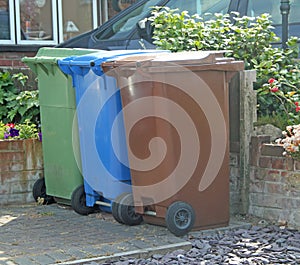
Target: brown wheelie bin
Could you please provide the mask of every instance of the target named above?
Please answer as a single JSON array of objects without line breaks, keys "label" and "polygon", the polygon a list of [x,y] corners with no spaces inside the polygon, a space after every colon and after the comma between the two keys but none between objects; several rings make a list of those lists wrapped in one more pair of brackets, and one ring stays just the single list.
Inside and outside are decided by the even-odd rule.
[{"label": "brown wheelie bin", "polygon": [[153,224],[166,225],[171,232],[178,236],[184,235],[192,229],[196,230],[227,226],[229,222],[229,109],[228,84],[233,75],[244,68],[243,62],[224,57],[224,51],[204,51],[161,54],[144,57],[131,57],[102,64],[103,69],[107,74],[115,76],[119,87],[122,101],[129,161],[132,181],[132,194],[122,194],[116,201],[113,206],[119,220],[126,224],[132,224],[129,218],[138,219],[136,215],[141,215],[146,222]]}]

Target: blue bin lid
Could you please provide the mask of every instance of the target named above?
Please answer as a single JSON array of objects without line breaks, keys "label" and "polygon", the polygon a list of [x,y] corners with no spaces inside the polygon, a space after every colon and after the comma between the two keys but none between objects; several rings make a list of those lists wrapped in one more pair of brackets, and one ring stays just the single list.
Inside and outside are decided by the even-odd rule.
[{"label": "blue bin lid", "polygon": [[101,65],[103,62],[116,60],[116,59],[121,57],[140,54],[155,53],[166,52],[170,52],[163,50],[120,50],[110,51],[102,50],[92,54],[76,56],[72,56],[61,59],[58,60],[58,65],[65,74],[72,75],[73,79],[75,75],[79,75],[84,76],[92,69],[94,73],[100,76],[103,75],[103,71]]}]

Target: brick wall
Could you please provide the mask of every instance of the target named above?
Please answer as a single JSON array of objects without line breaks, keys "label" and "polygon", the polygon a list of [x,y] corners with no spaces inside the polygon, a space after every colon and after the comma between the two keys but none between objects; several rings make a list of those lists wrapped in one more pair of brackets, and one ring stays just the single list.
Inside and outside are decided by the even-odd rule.
[{"label": "brick wall", "polygon": [[32,188],[34,183],[38,178],[43,176],[43,169],[42,148],[41,141],[29,139],[27,140],[0,141],[0,205],[9,204],[22,204],[33,201],[32,192]]},{"label": "brick wall", "polygon": [[300,162],[283,156],[283,149],[281,146],[269,144],[270,142],[270,137],[266,136],[258,136],[252,138],[251,153],[251,164],[249,188],[249,213],[267,220],[277,222],[286,222],[291,226],[300,228]]},{"label": "brick wall", "polygon": [[31,57],[35,56],[36,52],[1,52],[0,55],[0,66],[6,68],[19,68],[26,67],[26,65],[21,62],[21,59],[26,56]]}]

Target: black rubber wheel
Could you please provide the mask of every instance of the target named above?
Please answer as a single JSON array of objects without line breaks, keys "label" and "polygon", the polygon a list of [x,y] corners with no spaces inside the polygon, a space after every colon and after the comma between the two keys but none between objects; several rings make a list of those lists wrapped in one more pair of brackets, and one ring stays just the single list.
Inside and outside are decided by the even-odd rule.
[{"label": "black rubber wheel", "polygon": [[192,228],[194,224],[195,220],[195,213],[192,207],[188,204],[184,202],[180,201],[176,202],[175,202],[169,206],[167,211],[166,214],[166,225],[170,232],[177,236],[182,236],[188,233]]},{"label": "black rubber wheel", "polygon": [[131,193],[124,193],[118,197],[119,201],[118,206],[118,217],[124,224],[132,226],[133,225],[138,225],[143,221],[143,217],[140,215],[135,213],[134,207],[134,203],[133,196]]},{"label": "black rubber wheel", "polygon": [[44,205],[49,204],[55,203],[54,197],[47,195],[46,190],[45,179],[43,178],[39,178],[41,179],[36,180],[36,182],[34,183],[32,192],[34,200]]},{"label": "black rubber wheel", "polygon": [[119,211],[120,203],[121,199],[123,199],[123,194],[119,195],[112,203],[111,210],[112,208],[112,214],[115,220],[120,223],[123,224],[124,224],[124,223],[120,217],[119,215]]},{"label": "black rubber wheel", "polygon": [[90,207],[86,206],[86,196],[83,185],[81,185],[74,190],[71,197],[71,205],[74,211],[79,214],[82,215],[87,215],[94,212],[94,207]]}]

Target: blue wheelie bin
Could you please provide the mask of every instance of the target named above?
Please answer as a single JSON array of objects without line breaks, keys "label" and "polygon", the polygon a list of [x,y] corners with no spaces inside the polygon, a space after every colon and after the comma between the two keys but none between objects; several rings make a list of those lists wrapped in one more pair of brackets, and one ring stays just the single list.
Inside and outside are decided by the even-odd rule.
[{"label": "blue wheelie bin", "polygon": [[[131,186],[131,177],[127,153],[127,149],[121,102],[120,91],[116,83],[116,79],[103,73],[101,63],[130,56],[143,56],[160,53],[167,51],[147,50],[132,50],[128,51],[120,50],[118,51],[102,51],[89,55],[67,57],[58,61],[58,65],[64,73],[72,76],[73,86],[75,90],[76,102],[76,113],[78,124],[82,172],[84,180],[84,188],[86,199],[86,205],[92,207],[99,204],[100,209],[108,212],[112,212],[115,219],[120,222],[124,222],[120,218],[118,213],[113,206],[119,202],[118,198],[123,194],[132,193]],[[130,223],[137,224],[141,222],[141,216],[130,215]],[[74,126],[74,131],[78,128]]]}]

